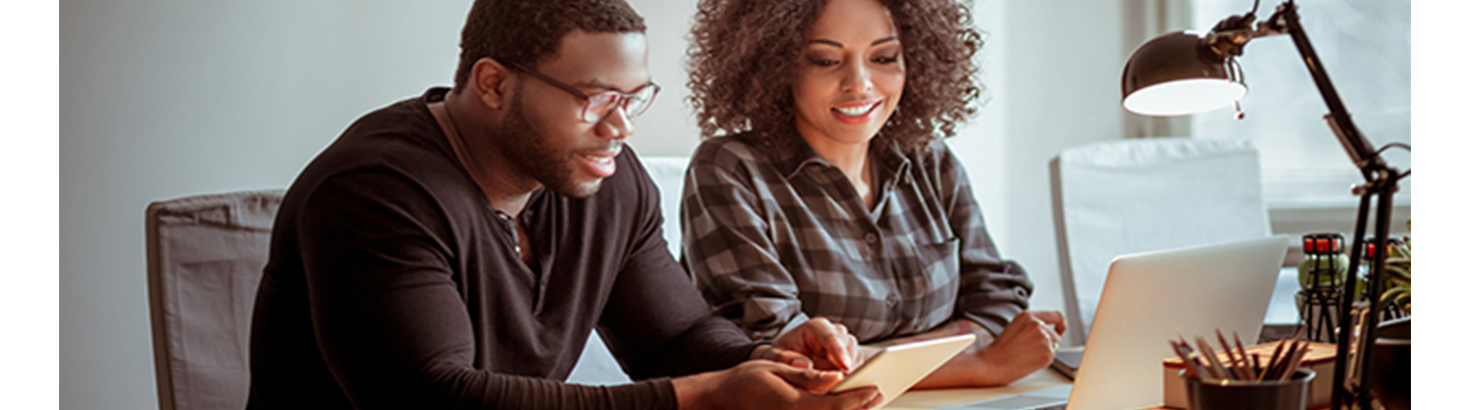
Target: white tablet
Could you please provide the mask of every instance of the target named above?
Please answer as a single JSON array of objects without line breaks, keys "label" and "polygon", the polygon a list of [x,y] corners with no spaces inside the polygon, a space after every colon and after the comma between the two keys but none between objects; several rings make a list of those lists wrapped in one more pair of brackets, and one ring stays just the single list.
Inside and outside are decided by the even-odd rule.
[{"label": "white tablet", "polygon": [[867,386],[877,386],[884,400],[872,409],[881,409],[975,341],[974,334],[967,334],[886,347],[867,360],[863,365],[846,376],[831,392],[839,392]]}]

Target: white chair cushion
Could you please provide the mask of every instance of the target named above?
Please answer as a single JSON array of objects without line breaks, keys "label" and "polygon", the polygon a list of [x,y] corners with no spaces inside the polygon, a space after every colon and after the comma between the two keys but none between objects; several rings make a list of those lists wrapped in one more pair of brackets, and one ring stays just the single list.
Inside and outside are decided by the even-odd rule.
[{"label": "white chair cushion", "polygon": [[689,157],[677,156],[649,156],[640,158],[650,177],[659,188],[664,220],[663,226],[664,236],[668,243],[671,254],[677,259],[681,253],[682,239],[680,223],[680,208],[685,174],[689,161]]}]

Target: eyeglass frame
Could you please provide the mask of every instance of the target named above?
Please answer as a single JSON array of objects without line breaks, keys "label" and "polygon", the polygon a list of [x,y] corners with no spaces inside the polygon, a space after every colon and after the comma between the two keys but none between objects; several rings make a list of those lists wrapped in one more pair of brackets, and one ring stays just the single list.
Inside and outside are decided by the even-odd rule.
[{"label": "eyeglass frame", "polygon": [[[646,111],[658,94],[661,88],[657,83],[650,82],[636,89],[631,93],[625,93],[614,89],[593,94],[588,94],[571,85],[562,82],[519,63],[511,63],[507,66],[516,71],[520,71],[581,99],[583,103],[580,119],[585,122],[594,124],[605,118],[607,113],[603,113],[596,118],[589,118],[592,107],[591,103],[593,97],[612,94],[614,99],[609,106],[622,110],[629,119],[638,117]],[[652,87],[653,91],[648,97],[648,101],[638,112],[629,112],[626,105],[647,87]]]}]

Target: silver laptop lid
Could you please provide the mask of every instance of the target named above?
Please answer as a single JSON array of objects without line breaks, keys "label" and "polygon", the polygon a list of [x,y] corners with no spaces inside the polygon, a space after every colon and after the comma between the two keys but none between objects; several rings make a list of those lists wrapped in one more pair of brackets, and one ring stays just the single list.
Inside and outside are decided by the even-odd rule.
[{"label": "silver laptop lid", "polygon": [[1112,262],[1069,401],[1067,410],[1109,410],[1143,408],[1163,404],[1162,360],[1173,354],[1168,342],[1182,335],[1192,340],[1196,336],[1214,337],[1217,329],[1229,337],[1237,333],[1242,341],[1255,344],[1290,240],[1284,235],[1255,239],[1119,256]]}]

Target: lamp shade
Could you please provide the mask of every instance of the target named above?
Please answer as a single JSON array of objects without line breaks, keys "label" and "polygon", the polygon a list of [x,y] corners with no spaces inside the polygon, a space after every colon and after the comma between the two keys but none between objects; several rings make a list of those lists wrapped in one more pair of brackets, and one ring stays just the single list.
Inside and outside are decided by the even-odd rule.
[{"label": "lamp shade", "polygon": [[1202,37],[1192,32],[1181,31],[1161,35],[1143,44],[1134,52],[1125,66],[1122,80],[1123,106],[1128,110],[1137,114],[1153,116],[1172,116],[1199,113],[1229,106],[1243,97],[1247,90],[1234,56],[1222,56],[1213,51]]}]

